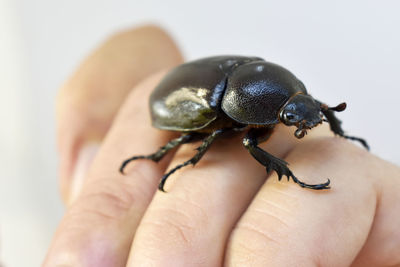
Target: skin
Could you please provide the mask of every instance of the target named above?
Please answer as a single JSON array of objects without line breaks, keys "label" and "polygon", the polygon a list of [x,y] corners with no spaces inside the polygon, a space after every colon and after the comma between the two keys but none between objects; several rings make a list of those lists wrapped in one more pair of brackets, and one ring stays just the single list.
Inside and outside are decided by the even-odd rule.
[{"label": "skin", "polygon": [[169,193],[156,191],[160,177],[167,170],[191,157],[199,143],[184,145],[157,164],[151,161],[140,160],[130,163],[124,176],[117,172],[121,162],[134,154],[149,154],[179,134],[152,128],[148,110],[148,95],[166,72],[151,73],[182,63],[182,58],[173,42],[161,29],[150,25],[115,35],[88,57],[61,90],[57,104],[58,134],[60,157],[61,191],[67,210],[54,236],[43,266],[317,266],[400,266],[400,169],[348,141],[333,136],[326,125],[312,129],[304,139],[298,140],[292,135],[296,128],[279,125],[269,141],[261,147],[290,163],[291,170],[306,182],[316,183],[331,179],[332,190],[317,191],[304,189],[285,178],[279,183],[274,172],[269,178],[264,168],[253,159],[241,144],[241,136],[217,140],[195,168],[185,167],[170,177],[165,188]]}]

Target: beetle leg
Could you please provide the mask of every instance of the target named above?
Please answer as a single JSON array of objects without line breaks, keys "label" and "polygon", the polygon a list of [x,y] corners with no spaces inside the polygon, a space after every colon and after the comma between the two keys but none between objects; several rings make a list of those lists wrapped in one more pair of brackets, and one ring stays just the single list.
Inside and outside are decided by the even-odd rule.
[{"label": "beetle leg", "polygon": [[[369,150],[369,146],[367,142],[363,139],[358,137],[350,136],[346,135],[341,127],[341,121],[336,117],[334,113],[335,109],[330,108],[329,109],[327,105],[325,105],[318,101],[321,105],[321,111],[327,119],[330,126],[331,131],[340,136],[347,139],[357,141],[361,143],[367,150]],[[341,111],[340,109],[336,111]]]},{"label": "beetle leg", "polygon": [[252,128],[246,135],[243,140],[243,144],[253,157],[264,166],[265,166],[268,173],[273,170],[278,174],[278,179],[281,180],[282,176],[287,176],[288,180],[292,178],[294,182],[302,187],[317,190],[325,189],[329,189],[330,179],[326,183],[310,185],[312,184],[307,184],[299,180],[291,171],[287,166],[288,164],[287,162],[279,158],[275,157],[267,152],[261,149],[258,145],[260,141],[268,139],[272,132],[272,128]]},{"label": "beetle leg", "polygon": [[188,143],[194,141],[198,138],[198,134],[194,133],[189,133],[191,134],[184,134],[179,137],[174,139],[170,141],[164,146],[154,153],[149,155],[146,155],[134,156],[124,161],[121,165],[119,171],[123,174],[125,168],[127,164],[134,160],[141,159],[149,159],[155,162],[157,162],[161,160],[170,150],[182,144]]},{"label": "beetle leg", "polygon": [[201,145],[197,148],[196,147],[197,153],[192,158],[188,160],[183,163],[176,166],[163,176],[159,184],[158,189],[161,191],[165,192],[164,187],[164,185],[168,177],[176,171],[181,168],[190,164],[195,165],[202,157],[213,142],[213,141],[223,133],[231,129],[220,129],[215,131],[203,139],[203,141]]}]

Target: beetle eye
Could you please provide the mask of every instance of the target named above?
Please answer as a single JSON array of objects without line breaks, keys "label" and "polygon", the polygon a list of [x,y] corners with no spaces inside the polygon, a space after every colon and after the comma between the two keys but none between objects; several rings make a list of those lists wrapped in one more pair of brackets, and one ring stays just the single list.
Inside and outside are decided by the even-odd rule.
[{"label": "beetle eye", "polygon": [[282,109],[279,114],[279,118],[281,122],[285,123],[284,124],[289,126],[292,125],[296,124],[300,119],[299,115],[293,112],[291,111],[293,110],[283,109]]},{"label": "beetle eye", "polygon": [[297,114],[290,112],[286,111],[285,113],[284,110],[281,114],[280,119],[281,117],[281,121],[287,125],[292,125],[298,122],[299,120],[299,116]]},{"label": "beetle eye", "polygon": [[284,113],[284,119],[287,121],[292,121],[295,117],[295,115],[291,113]]}]

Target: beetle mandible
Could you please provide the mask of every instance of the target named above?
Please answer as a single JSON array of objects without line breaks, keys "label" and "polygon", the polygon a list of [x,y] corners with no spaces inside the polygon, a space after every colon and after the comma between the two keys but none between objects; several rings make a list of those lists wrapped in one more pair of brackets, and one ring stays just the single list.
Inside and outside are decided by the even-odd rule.
[{"label": "beetle mandible", "polygon": [[180,137],[172,140],[153,154],[141,156],[135,156],[124,161],[119,169],[122,174],[128,162],[138,159],[148,159],[158,162],[172,149],[180,145],[196,141],[202,139],[202,143],[197,149],[197,153],[190,159],[172,169],[162,177],[159,186],[159,190],[164,191],[164,185],[168,177],[177,170],[190,164],[195,165],[202,157],[215,139],[228,132],[234,132],[247,131],[243,141],[244,146],[257,161],[266,167],[267,172],[276,171],[280,181],[282,176],[286,176],[302,187],[318,190],[330,188],[330,180],[320,184],[308,184],[299,180],[288,167],[288,163],[281,159],[277,158],[260,148],[257,144],[267,140],[278,123],[283,123],[288,126],[296,126],[295,137],[303,138],[308,130],[320,124],[324,121],[328,122],[333,133],[341,137],[360,142],[365,148],[370,149],[365,139],[346,135],[341,127],[341,122],[333,113],[342,111],[347,107],[344,102],[334,107],[330,107],[309,95],[303,83],[286,69],[278,65],[268,62],[258,57],[232,56],[215,56],[192,61],[178,66],[169,72],[151,94],[150,101],[150,108],[153,126],[163,130],[178,131],[182,133]]}]

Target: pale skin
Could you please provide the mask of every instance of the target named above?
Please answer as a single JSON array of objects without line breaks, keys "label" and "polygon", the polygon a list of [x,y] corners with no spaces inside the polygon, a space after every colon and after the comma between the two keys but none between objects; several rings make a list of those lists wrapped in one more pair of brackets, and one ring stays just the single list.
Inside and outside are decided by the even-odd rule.
[{"label": "pale skin", "polygon": [[[320,191],[305,189],[286,179],[278,183],[276,174],[267,175],[264,167],[254,160],[242,145],[241,136],[216,141],[196,167],[183,168],[170,177],[165,186],[167,193],[157,191],[158,182],[166,170],[190,158],[199,143],[184,145],[168,155],[159,164],[145,160],[134,161],[126,169],[126,175],[121,175],[118,170],[121,162],[133,155],[151,153],[179,134],[153,128],[149,117],[148,96],[168,69],[183,62],[182,56],[168,35],[156,27],[146,26],[115,35],[88,57],[62,88],[57,103],[58,135],[61,167],[60,171],[62,196],[67,208],[50,246],[43,266],[302,266],[400,266],[400,169],[368,152],[356,144],[333,136],[326,125],[317,127],[299,141],[293,135],[295,128],[279,125],[269,141],[262,145],[264,149],[289,162],[291,170],[306,183],[319,183],[331,179],[331,189]],[[79,155],[89,144],[92,148],[94,143],[99,144],[99,151],[93,150],[83,163]],[[345,123],[345,128],[351,129],[351,125]]]}]

